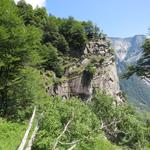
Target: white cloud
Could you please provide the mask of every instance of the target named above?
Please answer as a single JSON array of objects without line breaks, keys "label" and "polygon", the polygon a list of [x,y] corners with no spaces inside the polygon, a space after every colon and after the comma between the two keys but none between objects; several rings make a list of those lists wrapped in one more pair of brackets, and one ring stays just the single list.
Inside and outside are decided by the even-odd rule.
[{"label": "white cloud", "polygon": [[[37,6],[40,7],[45,6],[46,0],[25,0],[25,1],[33,6],[33,8],[36,8]],[[15,0],[16,4],[19,0]]]}]

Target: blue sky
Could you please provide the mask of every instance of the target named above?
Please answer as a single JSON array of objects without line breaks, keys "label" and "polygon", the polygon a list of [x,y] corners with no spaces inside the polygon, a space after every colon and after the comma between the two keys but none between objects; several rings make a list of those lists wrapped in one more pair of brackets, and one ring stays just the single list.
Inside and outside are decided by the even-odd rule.
[{"label": "blue sky", "polygon": [[150,26],[150,0],[47,0],[46,5],[48,12],[58,17],[65,17],[72,16],[77,19],[80,20],[90,20],[92,21],[100,27],[108,36],[119,37],[126,37],[133,36],[136,34],[146,34],[148,33],[148,29]]}]

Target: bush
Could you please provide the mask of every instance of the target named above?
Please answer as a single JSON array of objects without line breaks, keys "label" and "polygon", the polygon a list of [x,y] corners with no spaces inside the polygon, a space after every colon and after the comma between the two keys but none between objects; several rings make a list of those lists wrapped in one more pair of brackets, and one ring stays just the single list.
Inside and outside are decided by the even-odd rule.
[{"label": "bush", "polygon": [[114,115],[115,110],[113,104],[114,99],[111,97],[105,94],[105,92],[95,91],[95,92],[91,101],[90,106],[92,110],[97,116],[100,119],[104,120],[108,122],[110,120],[111,120]]},{"label": "bush", "polygon": [[149,140],[149,136],[147,136],[150,130],[146,126],[146,120],[144,123],[142,118],[141,120],[133,110],[132,107],[131,107],[126,104],[125,104],[121,106],[116,106],[113,104],[114,100],[112,97],[108,96],[103,92],[96,91],[89,105],[92,110],[97,116],[100,120],[101,119],[105,127],[103,129],[108,139],[110,139],[110,140],[118,145],[122,146],[126,146],[132,149],[137,149],[146,148],[144,147],[148,146]]},{"label": "bush", "polygon": [[8,121],[4,119],[0,118],[0,150],[16,150],[18,147],[23,137],[26,130],[27,124],[25,123],[16,123]]},{"label": "bush", "polygon": [[[67,129],[65,133],[61,136],[57,145],[57,149],[64,150],[65,150],[72,146],[74,144],[68,145],[62,143],[71,143],[74,141],[78,141],[76,147],[76,149],[81,150],[90,150],[92,149],[99,150],[100,146],[104,150],[102,144],[107,143],[107,145],[111,145],[108,141],[104,139],[104,136],[102,136],[102,132],[100,130],[100,122],[97,118],[95,114],[88,108],[88,106],[81,101],[75,98],[73,98],[69,100],[63,101],[59,98],[54,97],[52,100],[45,108],[46,111],[43,114],[43,119],[42,117],[39,124],[40,128],[40,129],[37,135],[35,142],[33,146],[33,150],[45,150],[52,149],[52,148],[56,142],[59,135],[63,132],[66,125],[70,120],[70,124],[67,127]],[[102,141],[99,139],[103,139]]]}]

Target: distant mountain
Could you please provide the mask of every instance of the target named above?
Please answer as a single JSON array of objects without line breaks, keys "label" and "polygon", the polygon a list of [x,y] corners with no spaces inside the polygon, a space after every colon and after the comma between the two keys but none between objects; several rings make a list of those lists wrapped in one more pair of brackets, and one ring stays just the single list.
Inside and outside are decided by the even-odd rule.
[{"label": "distant mountain", "polygon": [[[127,68],[127,66],[133,64],[137,62],[137,61],[141,56],[143,51],[142,46],[147,36],[143,35],[135,35],[137,36],[126,38],[110,38],[112,45],[115,50],[116,58],[116,62],[118,73],[119,76],[125,72],[126,72]],[[120,79],[120,86],[122,90],[127,96],[130,101],[135,103],[138,105],[143,105],[150,106],[150,86],[145,82],[135,75],[133,75],[130,79],[126,80],[122,79]]]}]

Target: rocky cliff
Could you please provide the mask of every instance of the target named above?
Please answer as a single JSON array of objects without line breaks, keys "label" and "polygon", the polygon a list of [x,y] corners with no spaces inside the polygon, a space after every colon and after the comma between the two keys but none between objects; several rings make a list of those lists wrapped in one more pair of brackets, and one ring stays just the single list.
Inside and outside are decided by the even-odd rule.
[{"label": "rocky cliff", "polygon": [[[127,68],[127,66],[132,64],[136,63],[139,58],[141,57],[143,49],[141,48],[146,38],[148,38],[147,36],[143,35],[135,35],[137,36],[126,38],[110,38],[112,43],[112,45],[115,50],[116,58],[116,62],[118,74],[119,76],[125,72],[126,72]],[[145,83],[145,82],[135,75],[133,76],[127,80],[120,79],[120,85],[121,89],[127,96],[130,101],[135,103],[138,105],[140,104],[150,106],[150,95],[149,90],[150,92],[150,86]]]},{"label": "rocky cliff", "polygon": [[109,95],[110,95],[116,98],[116,103],[122,103],[123,97],[122,99],[122,94],[120,90],[116,67],[114,53],[111,47],[110,48],[110,43],[108,40],[104,39],[97,39],[99,40],[90,41],[86,46],[84,50],[84,54],[79,58],[78,59],[74,59],[71,64],[67,67],[66,68],[65,76],[63,77],[63,81],[59,82],[53,86],[47,86],[47,91],[51,94],[55,94],[61,96],[65,98],[69,98],[71,96],[77,96],[84,100],[90,100],[92,96],[93,91],[97,89],[104,91]]},{"label": "rocky cliff", "polygon": [[142,35],[135,35],[137,36],[126,38],[110,38],[110,39],[112,43],[113,48],[115,49],[115,53],[117,56],[117,57],[120,61],[124,61],[124,62],[126,61],[130,63],[130,59],[132,62],[132,63],[137,61],[141,55],[142,53],[142,48],[141,48],[144,42],[147,37],[148,36]]}]

